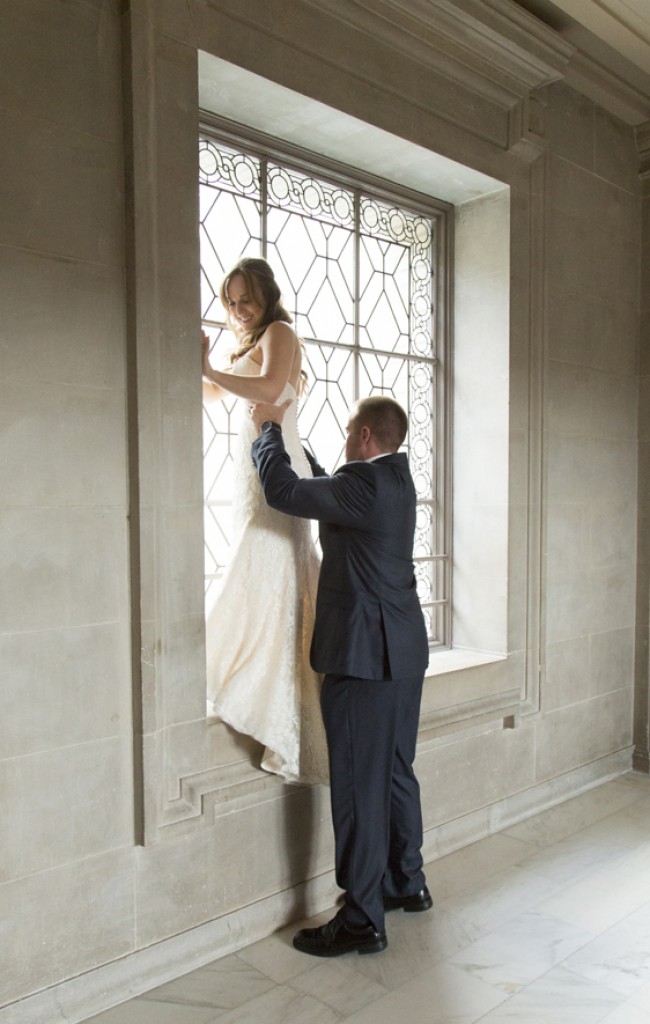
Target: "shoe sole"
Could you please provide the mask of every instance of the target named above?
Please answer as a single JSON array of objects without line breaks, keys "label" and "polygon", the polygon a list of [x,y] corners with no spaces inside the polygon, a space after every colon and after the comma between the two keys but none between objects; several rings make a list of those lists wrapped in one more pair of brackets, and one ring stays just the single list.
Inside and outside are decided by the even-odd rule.
[{"label": "shoe sole", "polygon": [[348,950],[334,951],[330,952],[326,951],[316,951],[297,944],[293,943],[295,949],[306,954],[323,958],[331,958],[346,955],[356,952],[360,955],[367,955],[381,952],[386,949],[388,944],[386,939],[385,941],[363,947],[354,947]]},{"label": "shoe sole", "polygon": [[387,913],[398,910],[402,910],[407,913],[420,913],[432,909],[433,905],[432,900],[430,903],[416,906],[385,906],[383,910]]},{"label": "shoe sole", "polygon": [[384,951],[387,947],[388,943],[385,941],[377,944],[371,947],[358,949],[357,952],[361,955],[377,953]]}]

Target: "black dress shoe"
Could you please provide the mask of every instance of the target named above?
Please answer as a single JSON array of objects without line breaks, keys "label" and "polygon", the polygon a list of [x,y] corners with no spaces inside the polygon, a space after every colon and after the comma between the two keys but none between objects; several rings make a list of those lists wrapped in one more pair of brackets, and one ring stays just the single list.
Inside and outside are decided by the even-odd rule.
[{"label": "black dress shoe", "polygon": [[397,909],[402,909],[406,912],[422,912],[430,909],[433,905],[433,900],[426,885],[423,889],[413,895],[398,897],[384,895],[383,902],[385,911],[389,911]]},{"label": "black dress shoe", "polygon": [[388,946],[385,931],[377,932],[372,925],[360,928],[352,928],[338,915],[329,922],[319,927],[303,929],[297,932],[293,940],[294,947],[302,952],[321,957],[333,957],[356,951],[360,954],[379,953]]}]

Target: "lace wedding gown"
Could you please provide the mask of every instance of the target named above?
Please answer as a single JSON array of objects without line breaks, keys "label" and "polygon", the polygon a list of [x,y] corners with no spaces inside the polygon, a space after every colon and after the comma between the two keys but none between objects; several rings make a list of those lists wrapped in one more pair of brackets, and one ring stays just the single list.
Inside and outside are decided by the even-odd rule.
[{"label": "lace wedding gown", "polygon": [[[234,467],[233,521],[236,531],[231,548],[229,564],[213,600],[206,609],[208,705],[216,715],[239,732],[254,738],[265,747],[261,767],[292,782],[316,783],[328,781],[326,743],[320,707],[320,678],[310,667],[309,658],[319,566],[308,520],[288,516],[267,507],[249,449],[257,433],[249,414],[249,402],[237,400],[241,411],[238,437],[233,451]],[[298,435],[296,391],[288,383],[276,403],[293,399],[284,416],[282,427],[284,442],[294,470],[303,478],[312,474]],[[236,373],[259,373],[259,366],[247,353],[232,367]]]}]

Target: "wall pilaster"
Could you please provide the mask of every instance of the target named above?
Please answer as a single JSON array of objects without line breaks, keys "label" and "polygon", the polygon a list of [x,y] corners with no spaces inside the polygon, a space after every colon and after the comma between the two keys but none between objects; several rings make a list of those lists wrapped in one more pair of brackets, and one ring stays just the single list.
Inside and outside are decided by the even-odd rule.
[{"label": "wall pilaster", "polygon": [[650,364],[650,122],[638,127],[635,132],[640,165],[642,216],[640,300],[641,307],[638,368],[639,376],[638,479],[637,561],[638,568],[637,585],[637,616],[635,662],[634,741],[633,765],[638,770],[650,774]]}]

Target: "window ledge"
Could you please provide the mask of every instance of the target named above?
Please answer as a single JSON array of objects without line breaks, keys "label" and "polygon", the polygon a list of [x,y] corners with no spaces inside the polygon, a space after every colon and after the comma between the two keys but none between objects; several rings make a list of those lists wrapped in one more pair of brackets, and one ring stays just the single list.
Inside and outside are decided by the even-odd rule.
[{"label": "window ledge", "polygon": [[442,651],[433,651],[430,655],[429,664],[425,674],[425,678],[432,677],[492,663],[506,661],[506,655],[480,651],[468,650],[456,648]]}]

